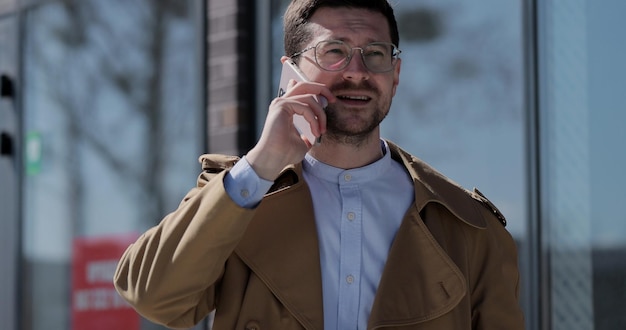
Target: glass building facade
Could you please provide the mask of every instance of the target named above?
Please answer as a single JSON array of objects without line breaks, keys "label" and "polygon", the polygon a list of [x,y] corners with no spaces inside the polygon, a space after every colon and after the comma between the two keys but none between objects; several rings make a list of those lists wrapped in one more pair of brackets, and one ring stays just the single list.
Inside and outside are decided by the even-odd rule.
[{"label": "glass building facade", "polygon": [[622,18],[626,11],[626,3],[617,0],[597,2],[579,0],[575,1],[547,1],[538,3],[537,57],[538,129],[539,195],[542,257],[545,267],[543,278],[543,298],[550,302],[544,306],[544,326],[551,329],[619,329],[626,326],[624,303],[626,299],[626,215],[620,211],[621,204],[626,201],[624,169],[626,165],[626,131],[622,126],[626,121],[626,65],[622,62],[626,55],[626,44],[619,41],[626,25]]},{"label": "glass building facade", "polygon": [[[0,318],[8,329],[163,329],[139,317],[112,293],[109,279],[114,262],[127,243],[175,208],[198,175],[197,157],[224,141],[211,141],[211,130],[225,131],[220,122],[237,122],[260,130],[279,78],[282,49],[282,13],[288,1],[180,0],[176,1],[116,0],[34,1],[0,0],[0,73],[2,77],[0,104],[0,263]],[[522,302],[529,329],[617,329],[626,328],[626,214],[619,211],[626,198],[626,149],[626,89],[626,43],[621,41],[626,25],[626,2],[619,0],[483,0],[470,2],[459,0],[393,1],[400,29],[402,68],[397,95],[381,133],[469,189],[477,187],[495,203],[508,219],[508,227],[518,245],[522,278]],[[254,114],[234,119],[212,107],[206,91],[223,88],[205,76],[218,73],[222,61],[244,61],[256,74],[239,77],[255,89],[242,100]],[[218,29],[234,10],[255,23],[236,32],[255,43],[246,57],[214,56],[208,46],[220,47],[219,37],[207,36],[211,28]],[[111,321],[92,326],[89,319]],[[211,328],[209,319],[196,328]]]},{"label": "glass building facade", "polygon": [[[11,219],[2,211],[2,222],[17,222],[19,259],[14,266],[3,270],[18,269],[18,289],[13,296],[13,329],[147,329],[160,328],[141,320],[135,312],[120,301],[111,285],[115,263],[125,246],[176,206],[195,180],[199,168],[196,157],[205,150],[205,119],[203,93],[203,55],[202,5],[200,1],[88,0],[84,1],[47,1],[19,8],[17,13],[0,19],[0,23],[21,20],[19,25],[4,29],[0,33],[19,36],[16,40],[3,39],[2,57],[11,52],[15,53],[11,78],[19,82],[12,102],[3,103],[3,117],[15,113],[13,139],[20,148],[14,148],[14,163],[18,169],[12,179],[18,182],[13,191],[3,189],[2,193],[22,202]],[[2,309],[10,302],[3,297]]]}]

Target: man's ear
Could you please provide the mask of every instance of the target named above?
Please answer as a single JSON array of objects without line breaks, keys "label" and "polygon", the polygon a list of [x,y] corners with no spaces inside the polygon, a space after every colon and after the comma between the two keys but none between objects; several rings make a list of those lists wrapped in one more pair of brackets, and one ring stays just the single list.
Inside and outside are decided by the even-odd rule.
[{"label": "man's ear", "polygon": [[280,60],[282,65],[283,64],[284,64],[285,61],[289,59],[290,58],[286,56],[282,56]]}]

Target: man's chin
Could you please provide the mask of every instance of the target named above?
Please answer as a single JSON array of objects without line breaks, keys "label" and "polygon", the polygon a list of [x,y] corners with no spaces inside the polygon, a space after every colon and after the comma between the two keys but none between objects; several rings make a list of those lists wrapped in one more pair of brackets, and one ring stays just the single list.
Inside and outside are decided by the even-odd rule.
[{"label": "man's chin", "polygon": [[331,141],[336,143],[350,145],[354,145],[358,146],[369,140],[374,134],[375,129],[369,127],[366,129],[356,129],[354,128],[350,129],[346,128],[342,129],[328,129],[323,139]]}]

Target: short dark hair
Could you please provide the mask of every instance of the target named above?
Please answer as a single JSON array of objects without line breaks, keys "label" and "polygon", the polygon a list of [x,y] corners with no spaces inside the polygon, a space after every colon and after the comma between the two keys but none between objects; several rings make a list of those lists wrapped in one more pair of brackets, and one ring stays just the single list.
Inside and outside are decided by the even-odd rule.
[{"label": "short dark hair", "polygon": [[381,13],[386,17],[389,27],[391,40],[393,44],[399,47],[399,35],[397,23],[394,14],[393,9],[387,0],[292,0],[287,9],[284,16],[284,41],[285,55],[290,56],[295,53],[302,50],[312,37],[312,32],[308,27],[309,20],[316,10],[322,7],[343,7],[362,8]]}]

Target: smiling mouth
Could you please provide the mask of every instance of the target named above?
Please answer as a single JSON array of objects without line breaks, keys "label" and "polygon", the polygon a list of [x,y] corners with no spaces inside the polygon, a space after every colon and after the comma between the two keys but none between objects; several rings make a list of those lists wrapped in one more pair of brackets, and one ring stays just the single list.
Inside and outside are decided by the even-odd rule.
[{"label": "smiling mouth", "polygon": [[357,101],[366,102],[371,100],[371,98],[367,96],[354,96],[338,95],[337,98],[341,100],[352,101]]}]

